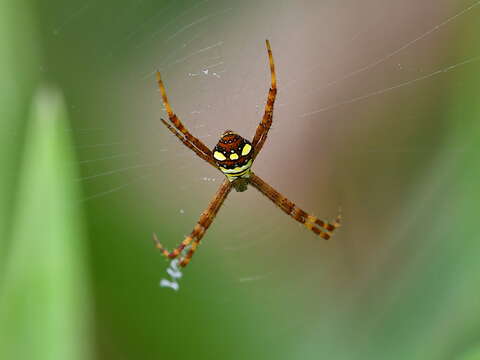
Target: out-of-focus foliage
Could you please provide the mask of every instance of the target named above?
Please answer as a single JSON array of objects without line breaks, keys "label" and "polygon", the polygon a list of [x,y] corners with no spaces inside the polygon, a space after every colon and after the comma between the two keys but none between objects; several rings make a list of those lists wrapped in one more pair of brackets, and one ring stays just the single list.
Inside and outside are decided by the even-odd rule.
[{"label": "out-of-focus foliage", "polygon": [[8,234],[13,207],[12,202],[15,192],[14,182],[15,184],[18,168],[18,159],[23,139],[23,124],[28,113],[28,109],[31,98],[31,91],[37,78],[38,57],[37,42],[31,19],[31,10],[27,2],[19,1],[0,0],[0,120],[0,165],[1,169],[0,184],[0,280],[3,262],[3,255],[8,244]]},{"label": "out-of-focus foliage", "polygon": [[68,122],[64,103],[60,93],[51,89],[42,89],[35,97],[26,134],[26,143],[21,168],[10,247],[5,268],[4,279],[0,294],[0,359],[37,359],[41,360],[70,359],[76,360],[89,359],[91,354],[89,333],[91,322],[90,292],[85,255],[85,240],[83,233],[74,158],[69,136],[65,129]]},{"label": "out-of-focus foliage", "polygon": [[480,360],[480,349],[477,347],[475,347],[467,351],[462,355],[460,355],[454,360]]}]

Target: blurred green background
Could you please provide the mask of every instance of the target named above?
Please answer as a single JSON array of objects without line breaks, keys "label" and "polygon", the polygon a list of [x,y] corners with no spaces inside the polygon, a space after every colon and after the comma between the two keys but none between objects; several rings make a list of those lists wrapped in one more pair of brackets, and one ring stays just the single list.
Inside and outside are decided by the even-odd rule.
[{"label": "blurred green background", "polygon": [[[3,169],[0,178],[0,359],[258,359],[480,359],[480,243],[478,239],[480,115],[480,2],[459,0],[391,1],[181,1],[0,1],[0,159]],[[331,220],[341,204],[345,223],[330,242],[321,241],[281,212],[254,189],[230,195],[179,282],[179,291],[158,286],[169,264],[151,245],[152,231],[169,247],[175,246],[190,232],[224,177],[183,147],[157,120],[164,114],[153,71],[160,68],[173,108],[193,133],[212,148],[223,131],[230,128],[250,139],[261,116],[270,82],[264,40],[270,38],[277,69],[279,91],[273,125],[266,145],[253,170],[306,211]]]}]

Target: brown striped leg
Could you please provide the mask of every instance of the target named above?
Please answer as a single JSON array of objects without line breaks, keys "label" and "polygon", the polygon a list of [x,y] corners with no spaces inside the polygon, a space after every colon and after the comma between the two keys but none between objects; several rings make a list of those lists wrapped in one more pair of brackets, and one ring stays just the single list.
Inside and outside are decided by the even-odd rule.
[{"label": "brown striped leg", "polygon": [[158,239],[155,233],[153,233],[153,238],[156,248],[159,249],[164,256],[171,259],[178,257],[185,247],[189,245],[192,241],[193,239],[191,236],[191,234],[184,239],[177,248],[170,252],[163,247],[163,246]]},{"label": "brown striped leg", "polygon": [[273,108],[277,92],[275,70],[273,57],[269,41],[266,39],[266,43],[269,59],[270,68],[271,74],[271,87],[270,87],[265,108],[265,111],[262,120],[257,127],[256,132],[252,141],[252,145],[254,149],[254,153],[253,158],[257,156],[266,141],[267,135],[272,123],[273,112]]},{"label": "brown striped leg", "polygon": [[201,158],[209,163],[217,169],[219,169],[218,168],[213,159],[199,150],[183,136],[168,123],[162,118],[160,119],[162,122],[183,144],[192,150]]},{"label": "brown striped leg", "polygon": [[339,213],[334,223],[332,224],[321,220],[312,215],[310,215],[298,207],[292,202],[286,198],[264,181],[253,173],[251,173],[250,179],[250,183],[266,196],[286,213],[297,221],[305,225],[310,230],[322,238],[328,240],[332,236],[332,232],[340,226],[341,214]]},{"label": "brown striped leg", "polygon": [[180,259],[179,264],[181,267],[185,267],[189,263],[203,236],[213,221],[221,206],[232,188],[231,183],[228,179],[225,179],[207,208],[201,215],[199,220],[192,231],[174,250],[170,252],[164,248],[155,235],[155,233],[153,236],[156,246],[162,253],[165,256],[172,259],[178,257],[187,246],[191,245],[191,246],[186,255]]},{"label": "brown striped leg", "polygon": [[[179,260],[179,266],[183,267],[187,266],[198,247],[203,236],[213,221],[224,201],[232,188],[231,182],[227,179],[225,179],[207,208],[202,214],[194,230],[191,235],[194,239],[192,244],[186,255]],[[196,232],[195,236],[192,235]]]},{"label": "brown striped leg", "polygon": [[165,88],[161,78],[160,72],[158,70],[156,73],[157,81],[161,94],[163,102],[170,120],[177,130],[183,134],[194,146],[206,155],[212,158],[212,153],[210,149],[200,140],[192,135],[186,128],[177,116],[172,110],[167,97]]}]

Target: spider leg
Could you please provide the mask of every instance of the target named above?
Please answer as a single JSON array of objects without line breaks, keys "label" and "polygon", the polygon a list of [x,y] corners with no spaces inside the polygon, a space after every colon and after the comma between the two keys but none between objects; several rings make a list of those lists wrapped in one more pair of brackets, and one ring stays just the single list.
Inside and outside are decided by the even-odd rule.
[{"label": "spider leg", "polygon": [[269,41],[266,40],[267,49],[271,74],[271,87],[270,87],[263,117],[256,130],[256,132],[252,141],[252,145],[254,149],[254,153],[253,158],[255,158],[258,154],[262,148],[266,140],[268,132],[272,124],[273,108],[277,92],[276,81],[276,77],[273,57]]},{"label": "spider leg", "polygon": [[301,223],[306,227],[317,235],[327,240],[331,237],[334,230],[340,227],[341,214],[340,211],[334,223],[332,224],[319,219],[312,215],[310,215],[298,207],[292,202],[286,198],[263,180],[253,173],[251,173],[250,179],[250,183],[255,187],[263,194],[283,210],[287,214],[297,221]]},{"label": "spider leg", "polygon": [[153,237],[157,247],[162,253],[165,256],[172,259],[180,255],[183,250],[188,246],[191,245],[186,255],[180,259],[179,264],[181,267],[185,267],[189,263],[199,244],[203,236],[213,221],[224,201],[231,190],[231,182],[227,179],[225,179],[205,211],[201,215],[199,220],[192,231],[180,244],[177,248],[170,252],[165,249],[158,240],[155,235]]},{"label": "spider leg", "polygon": [[183,136],[174,128],[162,118],[160,119],[163,123],[182,143],[193,151],[201,158],[209,163],[217,169],[218,169],[217,165],[215,163],[212,158],[205,154],[197,148]]},{"label": "spider leg", "polygon": [[198,149],[206,155],[212,158],[212,153],[210,149],[200,140],[192,135],[183,124],[177,116],[172,110],[167,97],[165,88],[159,71],[157,71],[156,74],[157,81],[161,94],[164,106],[165,106],[169,119],[178,131],[182,133],[185,137],[188,140]]},{"label": "spider leg", "polygon": [[178,247],[171,251],[171,252],[165,249],[158,239],[155,233],[153,233],[153,238],[156,248],[159,249],[164,256],[171,259],[178,257],[185,247],[189,245],[192,241],[193,239],[191,235],[191,234],[184,239],[180,244]]},{"label": "spider leg", "polygon": [[231,182],[226,178],[223,183],[218,190],[214,197],[211,201],[208,207],[202,214],[194,230],[198,228],[197,234],[194,239],[192,244],[185,257],[181,258],[179,264],[182,268],[183,267],[187,266],[198,247],[203,236],[213,221],[215,217],[227,196],[232,188]]}]

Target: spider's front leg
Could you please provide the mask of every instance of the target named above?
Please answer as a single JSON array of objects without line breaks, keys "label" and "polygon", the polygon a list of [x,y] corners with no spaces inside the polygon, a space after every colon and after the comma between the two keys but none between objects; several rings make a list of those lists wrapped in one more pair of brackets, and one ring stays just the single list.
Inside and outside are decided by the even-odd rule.
[{"label": "spider's front leg", "polygon": [[182,252],[185,249],[190,245],[189,249],[185,256],[180,259],[179,264],[181,267],[185,267],[189,263],[197,248],[203,236],[213,221],[221,206],[232,188],[231,182],[226,179],[222,184],[207,208],[202,214],[199,220],[192,231],[182,242],[177,248],[170,252],[164,248],[155,235],[155,233],[153,236],[156,246],[162,253],[165,257],[172,259],[178,257]]},{"label": "spider's front leg", "polygon": [[286,198],[263,180],[253,173],[251,173],[250,179],[250,183],[268,198],[287,214],[313,232],[327,241],[332,235],[333,231],[340,227],[341,213],[339,212],[335,221],[333,224],[327,222],[307,213],[303,210],[299,208],[292,202]]}]

